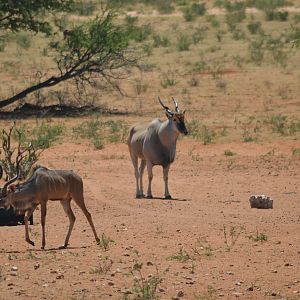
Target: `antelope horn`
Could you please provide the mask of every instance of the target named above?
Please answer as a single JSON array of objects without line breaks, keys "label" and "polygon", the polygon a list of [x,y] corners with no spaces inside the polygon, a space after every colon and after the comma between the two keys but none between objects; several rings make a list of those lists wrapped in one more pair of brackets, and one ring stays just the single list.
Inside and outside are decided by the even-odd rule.
[{"label": "antelope horn", "polygon": [[178,104],[173,96],[172,99],[175,105],[175,111],[178,112],[179,112]]},{"label": "antelope horn", "polygon": [[164,105],[159,96],[158,95],[158,99],[161,105],[169,114],[173,114],[171,110],[166,106]]},{"label": "antelope horn", "polygon": [[7,193],[7,189],[9,185],[17,180],[20,174],[20,164],[21,160],[25,157],[21,157],[19,160],[19,156],[18,154],[16,161],[17,161],[16,166],[16,175],[6,183],[5,184],[3,187],[2,191],[2,195],[5,196]]}]

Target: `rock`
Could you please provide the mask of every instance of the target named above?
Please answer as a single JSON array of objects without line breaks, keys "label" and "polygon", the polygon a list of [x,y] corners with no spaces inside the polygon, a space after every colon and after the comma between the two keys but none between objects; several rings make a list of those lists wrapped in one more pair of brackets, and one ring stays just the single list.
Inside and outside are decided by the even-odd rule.
[{"label": "rock", "polygon": [[178,297],[180,298],[184,296],[184,292],[182,291],[178,291],[177,296]]},{"label": "rock", "polygon": [[108,284],[110,286],[114,286],[114,282],[109,281]]},{"label": "rock", "polygon": [[15,271],[11,271],[10,274],[12,276],[17,276],[19,274]]},{"label": "rock", "polygon": [[34,268],[36,271],[40,266],[40,264],[39,263],[35,263]]},{"label": "rock", "polygon": [[253,286],[250,286],[245,290],[249,291],[253,291],[254,290]]},{"label": "rock", "polygon": [[271,198],[271,197],[263,195],[252,195],[249,200],[251,208],[266,209],[272,209],[273,207],[273,201]]},{"label": "rock", "polygon": [[243,295],[244,294],[239,292],[235,292],[231,294],[237,297],[239,297]]},{"label": "rock", "polygon": [[11,271],[18,271],[18,267],[14,266],[11,268]]},{"label": "rock", "polygon": [[64,275],[62,274],[60,274],[56,276],[56,279],[64,279]]}]

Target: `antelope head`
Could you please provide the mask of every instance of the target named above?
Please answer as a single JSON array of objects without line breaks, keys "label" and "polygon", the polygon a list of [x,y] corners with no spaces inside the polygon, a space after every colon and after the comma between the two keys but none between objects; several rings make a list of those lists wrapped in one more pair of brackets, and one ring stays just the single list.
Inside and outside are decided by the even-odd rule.
[{"label": "antelope head", "polygon": [[172,111],[169,107],[165,106],[160,98],[159,96],[158,98],[159,102],[164,109],[167,117],[168,119],[173,121],[175,124],[176,129],[181,133],[187,136],[188,132],[185,125],[185,110],[181,112],[178,106],[178,104],[176,100],[172,97],[175,107],[175,111]]},{"label": "antelope head", "polygon": [[9,195],[10,195],[15,192],[16,186],[11,183],[15,182],[19,177],[20,173],[20,163],[23,158],[18,155],[16,161],[16,175],[7,182],[4,184],[3,188],[0,188],[0,208],[3,208],[8,209],[10,205],[10,199]]}]

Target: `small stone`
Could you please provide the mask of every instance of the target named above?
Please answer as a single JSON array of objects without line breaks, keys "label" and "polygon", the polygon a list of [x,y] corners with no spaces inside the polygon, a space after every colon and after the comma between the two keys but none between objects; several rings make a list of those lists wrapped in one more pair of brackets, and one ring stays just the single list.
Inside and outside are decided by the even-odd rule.
[{"label": "small stone", "polygon": [[133,293],[132,292],[130,289],[126,288],[122,289],[121,288],[121,293],[128,295]]},{"label": "small stone", "polygon": [[11,271],[18,271],[18,267],[14,266],[11,268]]},{"label": "small stone", "polygon": [[285,265],[283,265],[288,267],[289,266],[293,266],[293,264],[289,263],[285,263]]},{"label": "small stone", "polygon": [[271,198],[271,197],[263,195],[252,195],[249,200],[251,208],[266,209],[272,209],[273,207],[273,201]]},{"label": "small stone", "polygon": [[300,291],[296,290],[292,292],[295,294],[299,294],[299,292]]},{"label": "small stone", "polygon": [[159,288],[159,292],[165,292],[165,289],[161,288]]},{"label": "small stone", "polygon": [[229,275],[234,275],[234,272],[230,271],[225,272]]},{"label": "small stone", "polygon": [[237,297],[239,297],[243,295],[243,293],[235,292],[231,294]]},{"label": "small stone", "polygon": [[271,295],[272,296],[277,296],[277,293],[276,292],[272,292]]},{"label": "small stone", "polygon": [[56,276],[56,279],[64,279],[64,275],[62,274],[60,274]]},{"label": "small stone", "polygon": [[150,261],[148,261],[147,264],[147,266],[153,266],[153,263]]},{"label": "small stone", "polygon": [[46,287],[50,286],[47,284],[43,284],[42,286],[46,288]]},{"label": "small stone", "polygon": [[40,264],[39,263],[35,263],[34,268],[36,271],[40,266]]},{"label": "small stone", "polygon": [[250,286],[245,290],[249,291],[253,291],[254,290],[253,286]]},{"label": "small stone", "polygon": [[10,274],[12,276],[17,276],[19,274],[15,271],[11,271]]},{"label": "small stone", "polygon": [[108,284],[110,286],[114,286],[114,282],[109,281]]},{"label": "small stone", "polygon": [[184,296],[184,292],[182,291],[178,291],[177,296],[178,297],[180,298]]}]

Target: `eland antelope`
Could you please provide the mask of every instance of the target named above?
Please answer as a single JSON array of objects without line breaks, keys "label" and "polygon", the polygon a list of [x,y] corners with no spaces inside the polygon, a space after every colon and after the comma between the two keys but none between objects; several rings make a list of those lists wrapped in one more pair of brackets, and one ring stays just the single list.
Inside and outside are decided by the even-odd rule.
[{"label": "eland antelope", "polygon": [[71,203],[72,198],[81,209],[85,215],[92,229],[95,238],[98,243],[99,241],[91,216],[86,207],[84,202],[83,191],[83,183],[81,177],[72,171],[68,170],[52,170],[39,166],[35,167],[32,176],[25,182],[17,185],[11,184],[19,178],[19,165],[21,159],[17,163],[17,175],[6,183],[2,189],[0,189],[0,207],[8,208],[10,205],[16,210],[25,213],[24,221],[25,223],[25,239],[29,244],[34,245],[34,242],[30,240],[29,234],[28,221],[30,217],[38,205],[41,205],[42,244],[42,250],[45,246],[45,225],[47,200],[56,200],[60,202],[69,219],[69,227],[64,244],[61,248],[66,248],[75,222],[75,216],[71,208],[70,201]]},{"label": "eland antelope", "polygon": [[[181,112],[176,101],[173,97],[172,99],[175,105],[175,111],[171,111],[168,107],[164,105],[159,96],[158,98],[159,102],[164,109],[168,120],[162,121],[157,118],[149,123],[140,123],[133,126],[130,131],[128,139],[128,145],[131,158],[134,167],[136,182],[136,198],[144,198],[142,177],[146,165],[147,166],[148,176],[149,182],[148,180],[147,198],[153,198],[151,188],[151,184],[153,176],[152,170],[153,166],[158,165],[163,166],[163,175],[165,186],[165,199],[172,199],[168,187],[168,175],[171,163],[174,161],[176,152],[176,143],[180,133],[187,135],[188,133],[184,121],[185,115],[185,111]],[[138,169],[138,159],[141,159],[140,167]]]}]

